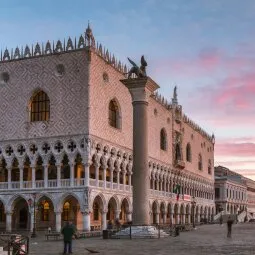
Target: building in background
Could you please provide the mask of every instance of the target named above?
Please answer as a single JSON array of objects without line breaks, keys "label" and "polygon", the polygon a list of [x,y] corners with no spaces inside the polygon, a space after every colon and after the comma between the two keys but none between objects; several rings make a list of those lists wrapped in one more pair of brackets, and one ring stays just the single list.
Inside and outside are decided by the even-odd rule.
[{"label": "building in background", "polygon": [[231,214],[236,216],[239,222],[241,222],[252,219],[255,214],[255,181],[254,181],[243,176],[222,166],[216,166],[215,169],[215,195],[216,213],[215,220],[219,219],[221,214]]},{"label": "building in background", "polygon": [[[34,216],[33,200],[36,199],[36,229],[42,229],[50,227],[59,231],[65,221],[73,221],[80,230],[106,229],[107,220],[118,220],[123,223],[132,220],[132,133],[133,122],[131,97],[126,87],[121,84],[120,79],[124,79],[128,68],[95,41],[91,28],[88,27],[84,36],[74,40],[70,38],[65,42],[49,42],[11,51],[6,50],[1,54],[0,71],[0,202],[0,223],[2,228],[11,231],[17,229],[32,229]],[[150,181],[150,207],[151,223],[190,223],[194,218],[196,222],[211,221],[215,213],[214,196],[214,137],[209,135],[183,113],[182,106],[178,104],[176,88],[171,101],[156,93],[149,100],[149,151],[148,174]]]}]

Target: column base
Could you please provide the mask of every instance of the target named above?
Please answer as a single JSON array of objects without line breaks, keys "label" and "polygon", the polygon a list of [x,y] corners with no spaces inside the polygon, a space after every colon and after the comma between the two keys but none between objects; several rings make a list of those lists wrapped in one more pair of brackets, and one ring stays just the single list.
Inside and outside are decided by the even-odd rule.
[{"label": "column base", "polygon": [[126,239],[131,239],[146,238],[150,238],[169,237],[169,234],[168,234],[162,230],[158,230],[155,226],[130,226],[116,233],[112,238],[121,239],[121,238]]}]

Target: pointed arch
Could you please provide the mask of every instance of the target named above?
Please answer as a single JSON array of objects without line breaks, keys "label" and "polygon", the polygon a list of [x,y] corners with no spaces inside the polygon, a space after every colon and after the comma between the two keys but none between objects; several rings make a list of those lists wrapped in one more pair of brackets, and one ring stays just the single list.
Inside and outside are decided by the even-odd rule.
[{"label": "pointed arch", "polygon": [[115,98],[113,98],[109,103],[108,107],[108,111],[109,125],[115,128],[120,129],[121,129],[121,111],[119,103],[117,99]]},{"label": "pointed arch", "polygon": [[165,128],[162,128],[160,132],[160,149],[166,151],[167,149],[167,134]]},{"label": "pointed arch", "polygon": [[30,100],[29,105],[30,120],[31,122],[40,121],[48,121],[50,117],[50,100],[47,94],[42,90],[38,90],[34,92]]}]

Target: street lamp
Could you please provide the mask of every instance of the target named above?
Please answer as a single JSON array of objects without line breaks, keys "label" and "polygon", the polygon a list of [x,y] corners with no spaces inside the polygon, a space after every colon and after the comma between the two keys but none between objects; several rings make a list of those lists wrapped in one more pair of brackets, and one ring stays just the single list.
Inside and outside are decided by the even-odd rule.
[{"label": "street lamp", "polygon": [[191,202],[193,209],[193,227],[195,230],[195,211],[196,201],[195,196],[192,196],[192,201]]},{"label": "street lamp", "polygon": [[31,209],[32,205],[32,201],[33,203],[34,211],[34,215],[33,230],[31,236],[31,238],[33,238],[37,237],[36,232],[36,193],[34,193],[32,194],[33,198],[33,202],[32,199],[29,199],[28,201]]}]

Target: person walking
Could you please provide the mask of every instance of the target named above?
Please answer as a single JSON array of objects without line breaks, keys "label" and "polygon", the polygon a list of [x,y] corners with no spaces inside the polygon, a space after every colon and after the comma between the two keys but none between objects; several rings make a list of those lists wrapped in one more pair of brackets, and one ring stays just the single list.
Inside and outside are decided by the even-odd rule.
[{"label": "person walking", "polygon": [[64,237],[64,253],[62,254],[67,254],[67,249],[69,254],[72,254],[72,238],[75,233],[75,229],[73,225],[72,226],[71,222],[67,222],[65,226],[63,228],[61,232]]},{"label": "person walking", "polygon": [[227,228],[228,230],[227,237],[231,238],[232,233],[232,229],[233,221],[229,215],[227,222]]}]

